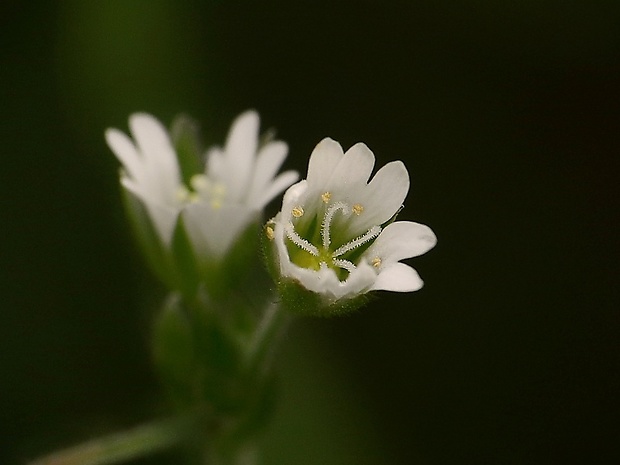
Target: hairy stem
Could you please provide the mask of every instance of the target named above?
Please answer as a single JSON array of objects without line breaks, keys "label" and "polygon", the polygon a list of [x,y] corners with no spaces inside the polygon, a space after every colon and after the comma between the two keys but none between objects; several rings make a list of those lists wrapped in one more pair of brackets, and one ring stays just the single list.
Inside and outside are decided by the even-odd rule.
[{"label": "hairy stem", "polygon": [[117,463],[154,453],[181,443],[189,436],[196,421],[195,417],[178,418],[163,420],[142,425],[129,430],[94,439],[86,442],[51,454],[33,461],[28,465],[105,465]]}]

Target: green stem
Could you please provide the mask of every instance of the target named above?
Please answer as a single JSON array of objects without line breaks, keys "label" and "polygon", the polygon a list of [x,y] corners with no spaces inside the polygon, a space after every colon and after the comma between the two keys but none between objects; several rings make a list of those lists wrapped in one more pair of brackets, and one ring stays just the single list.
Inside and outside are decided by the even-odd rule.
[{"label": "green stem", "polygon": [[251,369],[266,359],[269,351],[274,349],[275,343],[278,335],[288,320],[287,315],[280,307],[277,303],[271,303],[266,309],[248,346],[246,353],[246,366]]},{"label": "green stem", "polygon": [[187,438],[192,431],[192,427],[195,423],[195,417],[184,417],[165,420],[142,425],[129,430],[102,437],[62,450],[32,461],[29,465],[108,465],[147,455],[178,444]]}]

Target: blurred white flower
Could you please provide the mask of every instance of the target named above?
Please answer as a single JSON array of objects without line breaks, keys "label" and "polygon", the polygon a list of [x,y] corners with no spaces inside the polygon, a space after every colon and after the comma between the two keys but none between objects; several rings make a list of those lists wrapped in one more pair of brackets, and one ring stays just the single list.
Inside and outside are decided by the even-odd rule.
[{"label": "blurred white flower", "polygon": [[392,222],[401,207],[409,188],[409,176],[404,164],[399,161],[389,163],[380,169],[368,184],[375,160],[373,153],[362,143],[356,144],[345,153],[337,142],[327,138],[317,145],[310,158],[307,179],[290,187],[284,195],[282,210],[266,227],[267,236],[275,246],[280,276],[298,283],[306,289],[320,295],[328,305],[375,290],[407,292],[418,290],[423,284],[415,269],[398,261],[425,253],[435,245],[436,237],[428,226],[411,222]]},{"label": "blurred white flower", "polygon": [[178,218],[183,217],[185,228],[194,249],[199,255],[210,260],[219,260],[227,253],[234,242],[251,223],[259,221],[262,211],[266,204],[298,179],[298,174],[292,170],[276,175],[287,154],[287,145],[281,141],[270,141],[259,147],[259,115],[254,111],[247,111],[239,116],[233,123],[224,148],[214,147],[208,150],[205,173],[192,176],[189,187],[183,184],[177,154],[173,146],[168,130],[152,116],[145,113],[137,113],[130,116],[129,125],[133,140],[117,129],[108,129],[105,133],[106,141],[122,164],[121,184],[143,202],[158,234],[165,246],[170,246]]},{"label": "blurred white flower", "polygon": [[178,215],[185,202],[180,193],[182,189],[180,170],[176,154],[171,142],[168,132],[158,120],[146,113],[135,113],[130,116],[129,125],[134,141],[121,131],[112,128],[106,130],[105,137],[108,144],[123,166],[121,174],[121,182],[123,186],[137,196],[145,206],[161,239],[166,245],[170,244]]},{"label": "blurred white flower", "polygon": [[221,258],[244,230],[252,223],[258,221],[265,205],[298,179],[298,173],[294,171],[287,171],[275,176],[287,155],[288,147],[283,141],[269,141],[259,147],[259,115],[254,111],[247,111],[236,118],[232,125],[224,148],[214,147],[208,150],[205,174],[200,174],[193,177],[190,182],[193,192],[188,194],[189,202],[183,212],[183,217],[192,242],[199,253],[217,259]]}]

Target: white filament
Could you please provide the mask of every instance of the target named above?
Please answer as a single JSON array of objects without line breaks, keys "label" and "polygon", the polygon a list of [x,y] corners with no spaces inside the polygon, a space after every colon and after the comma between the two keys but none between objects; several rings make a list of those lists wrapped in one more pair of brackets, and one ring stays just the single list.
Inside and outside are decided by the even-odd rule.
[{"label": "white filament", "polygon": [[319,256],[318,248],[303,238],[295,231],[293,223],[289,221],[289,223],[285,225],[285,231],[288,238],[290,240],[296,245],[305,251],[309,253],[314,256]]}]

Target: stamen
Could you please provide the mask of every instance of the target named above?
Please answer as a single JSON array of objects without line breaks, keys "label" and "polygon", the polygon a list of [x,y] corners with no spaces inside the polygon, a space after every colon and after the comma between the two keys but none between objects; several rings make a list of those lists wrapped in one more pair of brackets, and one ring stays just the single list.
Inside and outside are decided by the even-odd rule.
[{"label": "stamen", "polygon": [[323,221],[321,227],[321,234],[323,241],[323,246],[326,250],[331,243],[330,230],[332,220],[334,215],[336,211],[341,210],[346,216],[348,208],[348,205],[342,202],[337,202],[329,207],[325,213]]},{"label": "stamen", "polygon": [[273,227],[272,227],[268,225],[265,228],[265,233],[267,237],[269,240],[273,240],[275,236]]},{"label": "stamen", "polygon": [[352,209],[353,213],[359,216],[363,211],[364,209],[363,205],[362,205],[358,203],[358,204],[353,205]]},{"label": "stamen", "polygon": [[190,180],[190,184],[193,189],[198,192],[207,191],[211,185],[211,182],[206,175],[202,174],[197,174],[192,176]]},{"label": "stamen", "polygon": [[194,191],[189,194],[189,201],[194,202],[203,201],[208,202],[212,209],[217,210],[221,208],[224,202],[226,195],[226,186],[219,182],[215,182],[206,175],[204,174],[196,174],[190,178],[190,185]]},{"label": "stamen", "polygon": [[336,249],[332,255],[333,257],[337,257],[342,255],[360,246],[376,237],[380,234],[381,230],[381,226],[372,226],[366,233],[347,243]]},{"label": "stamen", "polygon": [[289,222],[285,227],[285,231],[288,238],[290,240],[296,245],[303,250],[309,253],[314,256],[319,256],[319,252],[317,248],[312,244],[303,238],[295,231],[293,223]]},{"label": "stamen", "polygon": [[380,267],[382,262],[381,258],[377,256],[378,257],[373,258],[371,262],[372,266],[376,268],[378,268]]},{"label": "stamen", "polygon": [[350,273],[354,271],[356,267],[353,263],[347,260],[341,259],[333,259],[332,261],[334,265],[344,269]]},{"label": "stamen", "polygon": [[293,208],[291,214],[296,218],[300,218],[304,213],[303,207],[301,206],[297,206]]},{"label": "stamen", "polygon": [[185,185],[181,184],[177,189],[176,194],[176,199],[180,202],[186,202],[190,200],[190,192]]},{"label": "stamen", "polygon": [[330,192],[324,192],[321,196],[322,201],[327,204],[330,200],[332,195]]}]

